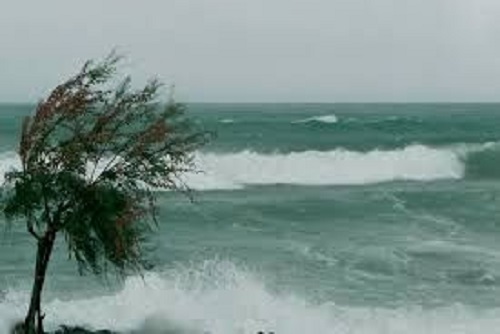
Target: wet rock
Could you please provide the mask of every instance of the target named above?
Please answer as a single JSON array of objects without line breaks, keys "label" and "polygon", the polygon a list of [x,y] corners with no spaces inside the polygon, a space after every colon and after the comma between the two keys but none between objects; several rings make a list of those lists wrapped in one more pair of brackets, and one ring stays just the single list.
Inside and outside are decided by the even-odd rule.
[{"label": "wet rock", "polygon": [[91,331],[86,329],[82,327],[74,327],[62,326],[62,327],[53,333],[54,334],[118,334],[117,332],[113,332],[108,330],[103,330]]}]

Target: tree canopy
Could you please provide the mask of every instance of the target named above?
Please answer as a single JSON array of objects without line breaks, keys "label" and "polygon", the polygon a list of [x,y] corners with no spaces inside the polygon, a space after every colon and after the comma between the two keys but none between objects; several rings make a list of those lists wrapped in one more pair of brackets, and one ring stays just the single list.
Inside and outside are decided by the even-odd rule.
[{"label": "tree canopy", "polygon": [[[22,168],[6,173],[2,200],[4,213],[12,222],[24,217],[27,230],[38,242],[36,275],[45,274],[55,237],[60,234],[64,236],[70,255],[77,261],[80,271],[103,272],[110,266],[122,272],[128,269],[140,269],[142,265],[141,242],[145,231],[155,224],[157,215],[155,193],[158,189],[187,190],[180,177],[184,173],[196,170],[192,160],[194,150],[206,141],[206,134],[197,130],[186,116],[184,107],[171,101],[161,101],[160,82],[151,79],[142,89],[132,89],[130,76],[117,81],[117,69],[121,57],[113,54],[99,62],[88,61],[79,73],[55,88],[46,99],[40,102],[32,115],[24,119],[19,147],[19,154]],[[42,317],[38,304],[38,310],[32,311]],[[43,286],[43,279],[39,287],[34,286],[34,291]]]}]

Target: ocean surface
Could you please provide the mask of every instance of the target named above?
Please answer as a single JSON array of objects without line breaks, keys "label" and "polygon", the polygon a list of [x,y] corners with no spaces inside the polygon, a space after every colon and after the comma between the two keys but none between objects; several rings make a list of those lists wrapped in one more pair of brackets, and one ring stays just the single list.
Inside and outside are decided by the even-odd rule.
[{"label": "ocean surface", "polygon": [[[140,333],[171,333],[254,334],[258,331],[272,331],[277,334],[467,334],[500,333],[500,105],[490,104],[194,104],[188,106],[192,117],[206,129],[217,134],[210,144],[195,154],[200,174],[186,176],[185,181],[197,191],[193,203],[180,194],[160,191],[161,225],[151,238],[149,260],[154,265],[144,275],[119,279],[112,275],[106,278],[79,277],[74,262],[68,260],[64,243],[59,244],[51,266],[44,299],[47,329],[54,329],[62,324]],[[10,323],[24,314],[28,300],[34,260],[34,244],[21,225],[8,228],[0,227],[0,333],[5,333]],[[21,118],[34,108],[29,105],[0,105],[0,182],[3,172],[18,165],[15,153]]]}]

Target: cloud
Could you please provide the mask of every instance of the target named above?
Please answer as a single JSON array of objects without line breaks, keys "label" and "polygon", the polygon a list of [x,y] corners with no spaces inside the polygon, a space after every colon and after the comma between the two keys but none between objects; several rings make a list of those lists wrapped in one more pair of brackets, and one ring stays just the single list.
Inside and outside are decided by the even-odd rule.
[{"label": "cloud", "polygon": [[192,101],[479,101],[496,100],[500,87],[500,47],[496,40],[500,32],[500,4],[492,0],[443,0],[427,1],[395,0],[307,0],[156,0],[140,2],[121,0],[74,2],[56,0],[49,2],[19,1],[2,5],[8,10],[0,12],[0,41],[3,50],[0,54],[0,100],[34,100],[78,66],[85,58],[103,56],[115,45],[128,54],[130,61],[125,70],[142,80],[151,75],[158,75],[167,82],[175,81],[181,99]]}]

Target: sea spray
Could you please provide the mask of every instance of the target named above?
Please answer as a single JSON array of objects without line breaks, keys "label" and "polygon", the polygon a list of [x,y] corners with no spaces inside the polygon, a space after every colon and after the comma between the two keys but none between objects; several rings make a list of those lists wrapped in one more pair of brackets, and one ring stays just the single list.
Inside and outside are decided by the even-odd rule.
[{"label": "sea spray", "polygon": [[[350,151],[341,148],[329,151],[303,151],[299,152],[266,154],[258,153],[249,150],[233,153],[221,153],[197,152],[194,163],[199,167],[199,172],[186,175],[182,180],[191,188],[201,190],[226,189],[236,189],[251,185],[293,184],[298,185],[356,185],[405,180],[410,181],[430,181],[442,179],[459,179],[463,177],[466,167],[464,161],[469,151],[459,148],[438,148],[421,145],[412,145],[400,149],[390,150],[374,150],[366,152]],[[13,168],[19,168],[19,161],[14,152],[9,152],[0,154],[0,175]],[[472,145],[469,152],[476,152],[482,149]]]},{"label": "sea spray", "polygon": [[187,184],[196,189],[206,190],[213,189],[233,189],[251,185],[282,184],[309,185],[359,185],[401,180],[416,181],[429,181],[441,179],[458,179],[463,177],[465,166],[458,153],[451,149],[443,148],[434,148],[421,145],[413,145],[401,149],[391,150],[375,150],[367,152],[350,151],[342,149],[330,151],[311,151],[295,152],[284,154],[262,154],[250,151],[224,154],[204,153],[198,155],[196,162],[199,166],[203,166],[203,171],[198,174],[188,175],[185,180]]},{"label": "sea spray", "polygon": [[[415,307],[391,308],[349,307],[335,304],[335,301],[316,303],[291,293],[278,294],[268,289],[263,279],[229,261],[211,260],[194,265],[183,266],[160,273],[149,272],[143,278],[133,277],[126,279],[123,289],[115,295],[99,296],[76,300],[51,300],[46,303],[47,325],[51,331],[62,325],[73,326],[83,326],[91,330],[106,329],[124,333],[233,334],[254,334],[259,331],[292,334],[314,333],[321,334],[415,334],[419,333],[440,334],[464,333],[471,334],[493,333],[500,325],[500,309],[491,309],[483,311],[459,305],[430,309]],[[26,294],[12,292],[0,305],[1,332],[5,334],[7,323],[15,318]]]},{"label": "sea spray", "polygon": [[[466,178],[482,179],[487,178],[500,178],[500,173],[492,162],[500,162],[500,144],[495,141],[478,144],[458,144],[449,146],[435,147],[416,144],[393,150],[352,151],[341,148],[328,151],[301,151],[286,153],[259,153],[249,150],[231,153],[198,152],[195,156],[195,163],[199,168],[199,172],[185,175],[182,181],[191,188],[199,190],[225,190],[240,189],[250,185],[272,185],[279,184],[327,186],[332,185],[358,185],[397,181],[410,181],[427,182],[446,179],[451,180]],[[3,183],[4,173],[16,168],[21,168],[16,152],[0,152],[0,184]]]},{"label": "sea spray", "polygon": [[4,182],[4,174],[14,169],[20,169],[21,167],[20,159],[16,153],[12,151],[8,151],[6,152],[0,152],[0,187]]}]

